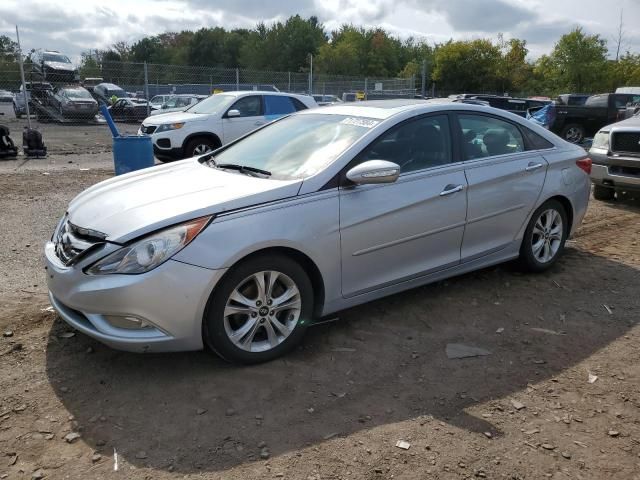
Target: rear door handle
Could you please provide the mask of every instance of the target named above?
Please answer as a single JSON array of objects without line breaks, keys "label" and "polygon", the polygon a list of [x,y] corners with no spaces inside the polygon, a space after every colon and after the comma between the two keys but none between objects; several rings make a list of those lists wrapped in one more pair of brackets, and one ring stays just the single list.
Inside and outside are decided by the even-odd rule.
[{"label": "rear door handle", "polygon": [[445,189],[438,195],[443,196],[445,196],[453,194],[461,191],[465,188],[464,187],[463,185],[454,185],[450,184],[445,187]]},{"label": "rear door handle", "polygon": [[525,171],[529,172],[534,171],[538,169],[543,167],[543,164],[541,163],[536,163],[530,162],[526,168],[525,167]]}]

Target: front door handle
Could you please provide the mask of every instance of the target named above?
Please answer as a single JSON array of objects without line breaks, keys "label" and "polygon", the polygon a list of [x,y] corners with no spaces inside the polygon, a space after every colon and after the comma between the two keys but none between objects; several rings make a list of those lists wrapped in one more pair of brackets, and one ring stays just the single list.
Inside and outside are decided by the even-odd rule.
[{"label": "front door handle", "polygon": [[445,187],[445,189],[438,195],[443,196],[445,196],[453,194],[461,191],[465,188],[464,187],[463,185],[454,185],[450,184]]},{"label": "front door handle", "polygon": [[256,126],[261,126],[265,124],[266,122],[261,121],[257,121],[253,124]]},{"label": "front door handle", "polygon": [[534,171],[538,169],[543,167],[543,165],[542,163],[538,163],[530,162],[526,168],[525,167],[525,171],[529,172]]}]

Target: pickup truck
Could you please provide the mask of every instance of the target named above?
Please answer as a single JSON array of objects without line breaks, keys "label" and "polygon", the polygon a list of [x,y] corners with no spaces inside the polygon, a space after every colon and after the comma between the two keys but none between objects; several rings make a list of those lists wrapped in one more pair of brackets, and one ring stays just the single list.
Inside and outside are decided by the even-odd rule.
[{"label": "pickup truck", "polygon": [[[593,136],[596,132],[604,126],[625,118],[626,104],[640,101],[640,95],[624,93],[609,93],[589,96],[583,105],[567,105],[563,102],[557,100],[554,105],[546,110],[546,121],[543,125],[571,143],[581,143],[585,137]],[[539,109],[530,109],[530,113]]]},{"label": "pickup truck", "polygon": [[595,136],[589,154],[592,161],[591,179],[594,186],[594,198],[601,200],[612,200],[617,192],[631,192],[640,193],[640,113],[630,118],[604,127]]}]

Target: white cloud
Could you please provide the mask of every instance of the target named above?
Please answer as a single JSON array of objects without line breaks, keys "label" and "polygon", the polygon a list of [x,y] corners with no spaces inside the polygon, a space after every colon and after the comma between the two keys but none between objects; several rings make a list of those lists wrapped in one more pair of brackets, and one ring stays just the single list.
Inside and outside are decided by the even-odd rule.
[{"label": "white cloud", "polygon": [[92,48],[105,48],[120,40],[132,42],[144,36],[170,31],[218,26],[229,28],[254,26],[259,21],[271,22],[298,13],[304,16],[317,15],[329,31],[345,23],[374,27],[380,26],[401,37],[415,36],[433,42],[487,36],[495,38],[500,31],[507,36],[527,39],[533,57],[548,52],[561,35],[576,26],[582,26],[589,32],[601,34],[612,46],[620,15],[623,9],[628,49],[640,51],[640,28],[635,20],[640,17],[640,3],[636,0],[613,0],[605,4],[600,0],[483,0],[270,0],[165,0],[161,1],[145,0],[111,0],[105,8],[104,3],[93,0],[67,0],[56,4],[42,0],[3,0],[0,6],[0,33],[14,38],[16,22],[20,27],[23,50],[46,47],[61,50],[77,59],[82,51]]}]

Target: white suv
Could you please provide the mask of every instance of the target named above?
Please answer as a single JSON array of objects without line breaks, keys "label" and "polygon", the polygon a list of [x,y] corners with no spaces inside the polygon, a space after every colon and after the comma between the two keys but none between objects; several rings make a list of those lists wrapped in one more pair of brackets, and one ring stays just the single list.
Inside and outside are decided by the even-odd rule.
[{"label": "white suv", "polygon": [[260,91],[238,91],[215,94],[184,111],[151,116],[144,120],[138,133],[152,136],[154,155],[162,161],[193,157],[215,149],[240,137],[262,125],[288,114],[301,110],[318,107],[312,96]]}]

